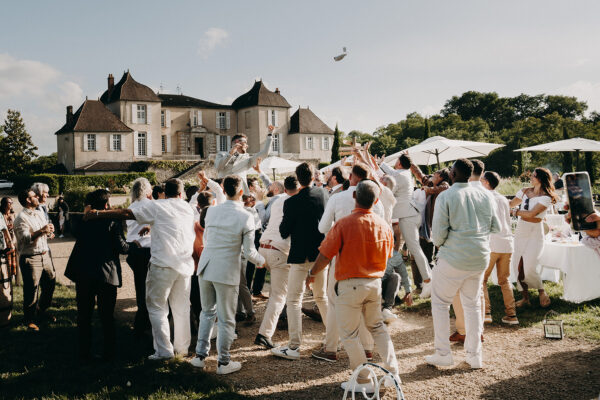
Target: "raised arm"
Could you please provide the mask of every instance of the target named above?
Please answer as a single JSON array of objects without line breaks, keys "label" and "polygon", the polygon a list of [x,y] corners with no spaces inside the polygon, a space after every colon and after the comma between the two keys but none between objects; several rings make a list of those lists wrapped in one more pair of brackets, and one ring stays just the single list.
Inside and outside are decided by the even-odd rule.
[{"label": "raised arm", "polygon": [[319,222],[318,229],[322,234],[327,234],[333,225],[335,221],[335,210],[336,198],[337,194],[331,197],[326,205],[324,212]]},{"label": "raised arm", "polygon": [[218,205],[223,203],[226,199],[226,197],[221,186],[216,182],[211,179],[208,179],[207,183],[207,187],[215,194],[216,204]]},{"label": "raised arm", "polygon": [[422,184],[423,184],[423,180],[424,176],[425,176],[417,165],[413,163],[411,163],[411,165],[410,169],[413,174],[418,181]]}]

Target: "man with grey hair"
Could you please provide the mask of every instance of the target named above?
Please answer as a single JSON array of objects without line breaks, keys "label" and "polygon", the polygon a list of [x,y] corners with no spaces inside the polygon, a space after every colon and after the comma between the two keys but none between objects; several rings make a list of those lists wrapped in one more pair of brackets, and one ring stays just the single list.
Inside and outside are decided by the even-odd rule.
[{"label": "man with grey hair", "polygon": [[[354,194],[356,208],[350,215],[338,220],[328,233],[319,248],[319,254],[306,280],[307,285],[312,282],[314,275],[326,268],[332,258],[336,257],[335,275],[336,285],[336,302],[335,313],[343,344],[350,361],[350,368],[354,370],[367,361],[358,333],[362,318],[367,328],[373,337],[377,351],[380,355],[386,368],[392,373],[399,384],[398,365],[392,342],[382,317],[381,308],[381,279],[386,268],[387,259],[392,255],[394,241],[393,232],[389,224],[381,217],[372,212],[372,208],[379,196],[381,189],[375,181],[365,180],[359,183]],[[351,388],[348,382],[342,383],[342,388],[359,392],[374,393],[375,387],[367,373],[363,372],[358,376],[356,385]],[[386,379],[386,385],[393,384],[392,380]]]},{"label": "man with grey hair", "polygon": [[39,202],[38,210],[43,212],[47,220],[50,221],[48,211],[49,213],[49,209],[47,201],[49,196],[49,187],[46,183],[36,182],[31,186],[31,190],[35,193],[38,198]]},{"label": "man with grey hair", "polygon": [[[149,232],[145,234],[140,234],[140,232],[145,226],[136,220],[127,220],[127,240],[130,244],[130,252],[126,260],[133,272],[137,309],[134,321],[134,334],[138,336],[151,327],[145,300],[146,292],[146,281],[151,255],[150,249],[151,245],[151,237]],[[146,178],[141,177],[135,180],[132,185],[131,192],[131,204],[128,208],[134,212],[152,200],[152,186]],[[138,242],[140,247],[131,245],[134,240]]]}]

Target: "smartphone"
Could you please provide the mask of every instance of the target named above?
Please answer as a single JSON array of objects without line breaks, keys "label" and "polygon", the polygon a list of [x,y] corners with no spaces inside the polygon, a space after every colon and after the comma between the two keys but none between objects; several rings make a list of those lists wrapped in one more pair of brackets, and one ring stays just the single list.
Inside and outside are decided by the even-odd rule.
[{"label": "smartphone", "polygon": [[597,228],[595,222],[589,223],[585,221],[586,217],[595,212],[590,181],[589,176],[587,172],[577,172],[573,173],[567,173],[563,175],[562,179],[567,192],[569,207],[571,214],[571,223],[574,231],[579,231],[593,229]]}]

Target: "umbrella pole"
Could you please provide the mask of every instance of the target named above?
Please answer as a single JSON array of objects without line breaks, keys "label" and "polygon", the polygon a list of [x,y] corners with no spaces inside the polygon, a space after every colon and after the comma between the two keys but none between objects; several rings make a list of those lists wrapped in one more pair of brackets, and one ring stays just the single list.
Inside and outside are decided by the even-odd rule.
[{"label": "umbrella pole", "polygon": [[440,164],[439,157],[439,153],[437,149],[436,148],[436,152],[435,153],[437,162],[438,170],[441,169]]},{"label": "umbrella pole", "polygon": [[273,172],[273,179],[275,182],[276,178],[276,172],[275,174],[276,169],[274,168],[272,168]]},{"label": "umbrella pole", "polygon": [[579,155],[580,151],[578,150],[574,151],[576,152],[576,157],[575,172],[579,171]]}]

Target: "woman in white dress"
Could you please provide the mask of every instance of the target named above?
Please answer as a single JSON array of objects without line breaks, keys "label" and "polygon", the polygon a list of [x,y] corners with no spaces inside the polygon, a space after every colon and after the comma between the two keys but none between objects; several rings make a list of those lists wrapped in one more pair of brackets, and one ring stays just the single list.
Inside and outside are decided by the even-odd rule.
[{"label": "woman in white dress", "polygon": [[543,219],[551,206],[558,200],[552,181],[552,177],[549,170],[545,168],[536,168],[531,176],[531,187],[520,190],[510,202],[510,208],[521,206],[512,212],[513,216],[520,217],[514,237],[514,251],[512,259],[512,267],[517,275],[517,287],[522,293],[522,299],[516,302],[516,306],[519,307],[530,304],[528,289],[537,289],[539,293],[540,305],[547,308],[550,304],[550,299],[544,289],[543,283],[537,269],[540,257],[544,247],[544,236]]}]

